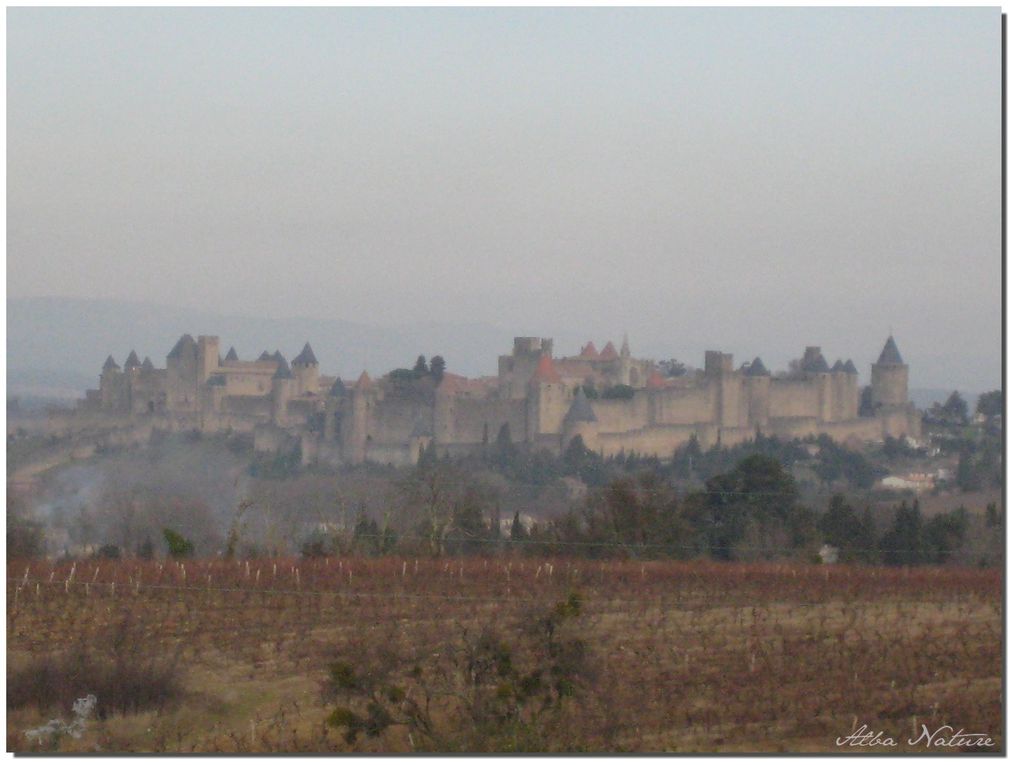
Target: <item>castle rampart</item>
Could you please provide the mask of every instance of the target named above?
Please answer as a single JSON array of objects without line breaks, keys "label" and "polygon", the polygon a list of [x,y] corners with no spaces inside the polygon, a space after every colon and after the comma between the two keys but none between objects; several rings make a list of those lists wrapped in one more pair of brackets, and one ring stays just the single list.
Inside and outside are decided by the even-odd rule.
[{"label": "castle rampart", "polygon": [[269,451],[301,447],[304,460],[356,463],[373,460],[398,464],[414,463],[421,449],[432,441],[442,453],[465,454],[495,441],[505,427],[512,441],[561,453],[576,436],[605,456],[631,451],[665,457],[694,437],[705,449],[717,443],[733,445],[763,433],[791,439],[824,433],[840,441],[874,441],[889,436],[920,435],[921,418],[907,399],[908,370],[890,337],[872,371],[873,416],[860,417],[858,375],[851,361],[828,366],[818,347],[807,347],[800,362],[787,372],[772,375],[758,358],[736,369],[731,354],[706,351],[704,369],[666,378],[652,360],[632,358],[626,338],[619,352],[608,342],[600,353],[590,341],[576,356],[553,358],[551,338],[516,337],[511,354],[498,357],[498,376],[471,380],[446,372],[438,382],[431,374],[386,376],[374,381],[364,372],[353,386],[322,374],[309,342],[290,363],[280,352],[264,352],[255,360],[241,361],[233,348],[220,359],[218,337],[183,335],[169,353],[163,370],[131,353],[122,369],[111,356],[103,366],[98,391],[89,391],[80,405],[81,417],[140,423],[161,429],[254,432],[257,448]]}]

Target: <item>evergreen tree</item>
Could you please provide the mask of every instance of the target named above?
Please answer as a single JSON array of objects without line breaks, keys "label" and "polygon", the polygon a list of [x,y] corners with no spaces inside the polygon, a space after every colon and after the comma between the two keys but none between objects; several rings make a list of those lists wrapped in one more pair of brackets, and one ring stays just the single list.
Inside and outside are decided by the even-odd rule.
[{"label": "evergreen tree", "polygon": [[893,525],[881,541],[884,562],[890,565],[918,565],[925,562],[925,545],[922,516],[918,501],[914,500],[911,506],[906,502],[902,502],[897,508]]},{"label": "evergreen tree", "polygon": [[968,517],[967,510],[962,506],[951,512],[935,516],[926,523],[925,530],[925,541],[928,562],[939,564],[946,563],[963,544],[968,524]]},{"label": "evergreen tree", "polygon": [[419,355],[413,368],[412,371],[418,377],[426,374],[428,370],[425,355]]},{"label": "evergreen tree", "polygon": [[961,491],[966,492],[974,491],[980,488],[980,481],[976,470],[970,448],[966,448],[962,450],[959,460],[956,476],[956,481]]},{"label": "evergreen tree", "polygon": [[[841,494],[836,494],[831,499],[826,513],[818,520],[818,528],[822,534],[825,542],[838,548],[840,561],[845,562],[868,559],[870,550],[876,546],[875,536],[865,517],[860,516]],[[868,520],[872,522],[872,515]]]},{"label": "evergreen tree", "polygon": [[163,528],[163,535],[167,545],[169,556],[177,559],[193,557],[194,549],[194,545],[192,540],[187,539],[170,528]]},{"label": "evergreen tree", "polygon": [[987,417],[986,418],[1003,414],[1003,392],[1000,390],[994,390],[980,395],[977,402],[976,411],[981,414]]},{"label": "evergreen tree", "polygon": [[520,519],[520,513],[519,512],[515,512],[510,531],[510,538],[512,542],[519,542],[528,539],[528,533]]},{"label": "evergreen tree", "polygon": [[137,557],[143,560],[150,560],[154,558],[154,544],[150,536],[147,536],[145,540],[139,545],[137,552]]},{"label": "evergreen tree", "polygon": [[968,420],[968,405],[957,391],[953,391],[943,405],[943,411],[949,419],[959,424],[967,424]]},{"label": "evergreen tree", "polygon": [[879,554],[877,542],[877,529],[872,510],[868,505],[864,511],[862,517],[862,534],[865,541],[864,547],[860,552],[858,559],[864,562],[871,563],[877,563],[879,560]]},{"label": "evergreen tree", "polygon": [[439,355],[431,357],[430,364],[430,373],[434,380],[439,384],[444,375],[446,367],[446,363],[443,357]]},{"label": "evergreen tree", "polygon": [[360,512],[355,523],[353,534],[354,545],[358,551],[375,556],[381,551],[382,543],[380,529],[376,521],[364,512]]},{"label": "evergreen tree", "polygon": [[491,461],[494,467],[509,477],[516,478],[520,460],[520,453],[516,445],[512,443],[509,425],[505,422],[499,429],[492,452]]}]

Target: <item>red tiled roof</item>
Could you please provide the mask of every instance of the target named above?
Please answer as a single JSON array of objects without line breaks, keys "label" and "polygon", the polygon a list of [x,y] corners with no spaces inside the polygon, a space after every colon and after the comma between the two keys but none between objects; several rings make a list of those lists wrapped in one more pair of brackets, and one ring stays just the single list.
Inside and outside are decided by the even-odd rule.
[{"label": "red tiled roof", "polygon": [[445,372],[440,384],[437,389],[444,393],[465,393],[474,395],[487,393],[498,384],[498,378],[489,377],[473,379],[463,376]]},{"label": "red tiled roof", "polygon": [[595,370],[590,360],[583,360],[579,357],[565,359],[559,359],[554,362],[554,367],[562,377],[579,378],[583,380],[589,378],[597,377],[599,374]]},{"label": "red tiled roof", "polygon": [[654,370],[649,377],[646,383],[646,387],[649,389],[662,389],[666,387],[665,382],[658,370]]},{"label": "red tiled roof", "polygon": [[467,378],[451,373],[445,372],[440,382],[437,386],[437,390],[444,393],[455,393],[462,389],[463,383],[467,382]]},{"label": "red tiled roof", "polygon": [[543,355],[540,360],[532,378],[534,381],[546,383],[560,383],[561,379],[553,364],[552,358],[548,355]]},{"label": "red tiled roof", "polygon": [[599,354],[599,358],[603,360],[610,360],[618,358],[618,354],[613,344],[610,340]]},{"label": "red tiled roof", "polygon": [[590,341],[580,350],[580,358],[588,358],[595,359],[599,358],[599,353],[592,341]]}]

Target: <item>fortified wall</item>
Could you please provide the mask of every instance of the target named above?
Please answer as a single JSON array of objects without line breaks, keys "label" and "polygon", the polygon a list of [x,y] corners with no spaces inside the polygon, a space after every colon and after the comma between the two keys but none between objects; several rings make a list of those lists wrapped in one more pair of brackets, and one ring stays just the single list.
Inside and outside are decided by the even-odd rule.
[{"label": "fortified wall", "polygon": [[667,377],[653,360],[633,358],[626,338],[618,352],[610,341],[600,351],[589,341],[576,356],[554,358],[551,338],[515,337],[512,353],[499,356],[497,376],[470,379],[446,372],[441,375],[403,370],[373,381],[365,371],[352,385],[322,374],[309,342],[290,362],[278,351],[243,361],[232,348],[222,357],[218,337],[183,335],[166,357],[164,369],[130,351],[122,369],[110,355],[101,371],[98,389],[89,391],[78,407],[82,418],[132,422],[154,430],[252,433],[257,450],[272,452],[301,448],[303,462],[413,464],[430,442],[451,455],[468,454],[500,438],[561,454],[576,436],[604,456],[633,452],[665,458],[694,437],[704,449],[716,444],[732,445],[753,438],[757,432],[788,439],[823,434],[842,442],[878,441],[887,436],[920,436],[921,416],[908,399],[908,372],[892,336],[871,368],[870,404],[861,416],[858,371],[851,360],[828,365],[819,347],[808,347],[792,370],[772,375],[759,358],[735,368],[731,354],[708,350],[703,368]]}]

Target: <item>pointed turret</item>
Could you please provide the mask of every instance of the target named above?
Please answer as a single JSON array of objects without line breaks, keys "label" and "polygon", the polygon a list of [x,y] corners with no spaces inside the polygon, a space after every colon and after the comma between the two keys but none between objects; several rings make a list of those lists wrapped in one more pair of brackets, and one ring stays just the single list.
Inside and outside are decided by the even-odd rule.
[{"label": "pointed turret", "polygon": [[303,365],[301,366],[317,365],[318,362],[310,345],[309,342],[306,342],[300,354],[292,361],[293,365]]},{"label": "pointed turret", "polygon": [[109,355],[106,360],[102,368],[102,372],[115,371],[119,371],[120,369],[119,365],[115,361],[112,355]]},{"label": "pointed turret", "polygon": [[257,360],[260,361],[271,361],[274,357],[265,349],[260,355]]},{"label": "pointed turret", "polygon": [[812,346],[806,348],[802,362],[802,371],[812,373],[826,373],[830,372],[830,368],[822,354],[819,347]]},{"label": "pointed turret", "polygon": [[561,379],[553,363],[551,356],[547,354],[541,356],[538,364],[531,380],[536,383],[560,383]]},{"label": "pointed turret", "polygon": [[626,358],[630,356],[630,349],[629,344],[628,337],[626,332],[624,332],[623,339],[620,351],[620,356]]},{"label": "pointed turret", "polygon": [[900,365],[904,363],[901,356],[892,334],[887,340],[880,355],[877,363],[883,365]]},{"label": "pointed turret", "polygon": [[150,372],[154,371],[154,366],[150,358],[151,357],[146,356],[143,361],[141,367],[142,372]]},{"label": "pointed turret", "polygon": [[768,375],[769,372],[759,357],[755,357],[753,361],[745,371],[746,376],[761,376]]},{"label": "pointed turret", "polygon": [[365,391],[372,387],[372,381],[367,372],[364,370],[355,384],[354,390],[361,391]]},{"label": "pointed turret", "polygon": [[904,407],[908,402],[908,368],[903,361],[892,334],[887,340],[877,362],[871,367],[871,387],[873,404],[875,409],[881,407]]},{"label": "pointed turret", "polygon": [[592,359],[599,359],[599,352],[592,341],[589,341],[581,350],[580,355],[581,358]]},{"label": "pointed turret", "polygon": [[600,360],[613,360],[618,358],[618,354],[613,343],[609,340],[600,354]]},{"label": "pointed turret", "polygon": [[280,354],[278,355],[279,361],[278,366],[272,378],[276,380],[283,379],[291,379],[293,376],[292,372],[286,360]]},{"label": "pointed turret", "polygon": [[238,355],[234,347],[230,346],[229,350],[225,358],[225,362],[234,362],[239,360]]},{"label": "pointed turret", "polygon": [[843,367],[843,371],[847,373],[853,375],[858,375],[858,371],[851,359],[848,359],[845,363]]},{"label": "pointed turret", "polygon": [[188,349],[196,346],[196,342],[190,334],[183,334],[169,353],[167,358],[175,359],[181,357],[185,349]]},{"label": "pointed turret", "polygon": [[580,387],[564,419],[564,424],[570,424],[578,422],[597,422],[597,418],[585,394],[583,387]]},{"label": "pointed turret", "polygon": [[124,369],[128,371],[132,369],[139,368],[141,363],[135,351],[131,350],[126,360],[124,365]]},{"label": "pointed turret", "polygon": [[346,391],[346,386],[340,377],[337,377],[330,389],[329,395],[336,397],[340,397],[344,395]]},{"label": "pointed turret", "polygon": [[842,361],[838,358],[830,370],[834,373],[843,372],[844,370],[844,365]]}]

